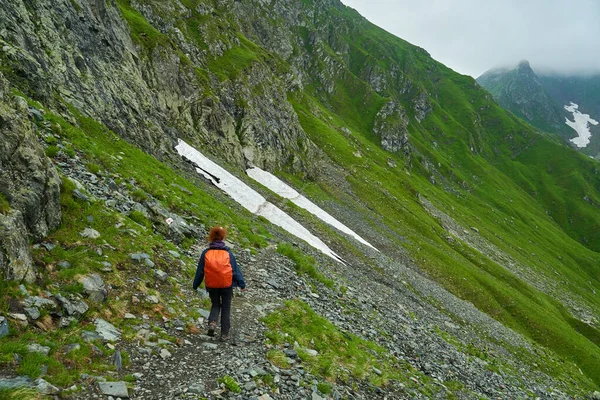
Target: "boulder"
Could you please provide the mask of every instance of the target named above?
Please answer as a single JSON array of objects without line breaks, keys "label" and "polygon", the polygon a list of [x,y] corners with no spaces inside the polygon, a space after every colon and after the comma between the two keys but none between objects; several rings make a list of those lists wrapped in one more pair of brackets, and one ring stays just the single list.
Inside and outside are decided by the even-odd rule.
[{"label": "boulder", "polygon": [[83,300],[76,298],[68,299],[61,295],[62,294],[58,294],[54,296],[57,299],[64,310],[69,316],[80,316],[84,314],[89,308],[87,304]]},{"label": "boulder", "polygon": [[98,302],[104,302],[107,298],[108,293],[104,282],[100,275],[96,274],[92,274],[85,276],[81,280],[82,285],[83,283],[84,291],[88,296],[91,301]]},{"label": "boulder", "polygon": [[0,378],[0,389],[13,389],[21,387],[26,387],[30,386],[32,382],[31,378],[23,376],[13,378]]},{"label": "boulder", "polygon": [[60,392],[60,389],[54,386],[43,379],[40,378],[36,380],[33,383],[32,387],[40,393],[45,395],[49,395],[56,394]]},{"label": "boulder", "polygon": [[24,280],[32,283],[35,279],[35,270],[33,267],[33,260],[30,252],[28,231],[23,218],[21,211],[17,210],[12,210],[6,214],[0,214],[0,269],[4,270],[3,277],[8,280]]},{"label": "boulder", "polygon": [[121,335],[120,331],[116,327],[110,323],[102,319],[98,318],[95,321],[96,331],[104,340],[109,341],[115,341],[119,339]]},{"label": "boulder", "polygon": [[98,386],[101,393],[107,396],[110,396],[122,398],[129,398],[127,387],[125,382],[122,381],[118,382],[98,382]]}]

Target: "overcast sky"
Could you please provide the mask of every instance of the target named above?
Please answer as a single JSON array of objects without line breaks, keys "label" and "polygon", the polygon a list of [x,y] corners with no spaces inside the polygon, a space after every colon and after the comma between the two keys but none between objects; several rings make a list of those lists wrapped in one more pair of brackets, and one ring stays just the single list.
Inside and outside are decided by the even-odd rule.
[{"label": "overcast sky", "polygon": [[425,49],[436,59],[458,72],[476,77],[492,67],[516,65],[521,59],[527,59],[534,69],[550,68],[561,72],[600,71],[600,0],[364,0],[340,0],[345,4],[355,9],[372,22],[397,36]]}]

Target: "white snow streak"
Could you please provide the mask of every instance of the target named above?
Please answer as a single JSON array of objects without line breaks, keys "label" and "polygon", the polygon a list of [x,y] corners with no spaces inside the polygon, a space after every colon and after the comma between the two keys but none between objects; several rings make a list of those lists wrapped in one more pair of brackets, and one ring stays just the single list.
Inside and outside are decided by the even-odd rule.
[{"label": "white snow streak", "polygon": [[347,234],[353,237],[360,242],[376,250],[378,250],[356,233],[319,207],[275,176],[268,172],[254,166],[246,171],[249,176],[261,184],[282,197],[290,200],[299,207],[308,211],[330,225]]},{"label": "white snow streak", "polygon": [[582,114],[578,109],[578,105],[572,102],[571,102],[569,106],[565,105],[564,108],[573,114],[574,121],[570,121],[567,117],[565,123],[572,128],[577,132],[579,136],[569,140],[572,142],[579,148],[584,148],[590,143],[590,139],[592,135],[589,129],[589,124],[598,125],[598,121],[594,120],[587,114]]},{"label": "white snow streak", "polygon": [[336,254],[322,241],[311,233],[304,227],[276,206],[269,202],[261,195],[234,176],[179,138],[178,144],[175,148],[180,155],[193,162],[196,166],[196,171],[208,179],[216,186],[225,192],[237,202],[254,214],[262,216],[271,222],[306,242],[330,257],[339,262],[344,261]]}]

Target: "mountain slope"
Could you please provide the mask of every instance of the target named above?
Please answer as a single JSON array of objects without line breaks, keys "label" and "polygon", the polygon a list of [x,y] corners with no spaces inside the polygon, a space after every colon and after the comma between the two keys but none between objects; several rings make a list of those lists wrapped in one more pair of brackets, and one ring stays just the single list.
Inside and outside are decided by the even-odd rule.
[{"label": "mountain slope", "polygon": [[[514,69],[491,69],[477,79],[478,83],[488,90],[500,105],[543,131],[558,134],[583,153],[597,158],[600,148],[598,134],[600,130],[594,117],[600,117],[600,93],[598,83],[598,76],[571,76],[539,71],[536,74],[525,60]],[[584,121],[587,113],[590,122]]]},{"label": "mountain slope", "polygon": [[[42,124],[39,131],[63,175],[88,172],[121,185],[127,208],[101,197],[109,211],[94,202],[92,220],[113,227],[125,212],[150,243],[134,242],[167,266],[168,238],[180,249],[196,242],[202,229],[172,238],[163,221],[169,213],[182,214],[196,225],[228,224],[236,245],[253,252],[294,239],[243,211],[196,176],[194,169],[181,161],[173,147],[181,137],[250,185],[245,169],[253,164],[273,172],[382,251],[375,253],[254,183],[255,188],[314,232],[348,263],[340,266],[298,243],[303,252],[288,252],[298,265],[310,265],[336,284],[331,290],[315,272],[311,284],[340,307],[334,314],[323,307],[318,311],[344,328],[408,357],[408,367],[455,383],[457,396],[530,397],[537,384],[544,386],[542,397],[558,390],[577,396],[598,388],[600,357],[598,322],[600,279],[600,180],[598,163],[544,134],[499,107],[473,79],[457,74],[430,58],[426,52],[379,29],[337,1],[142,1],[1,3],[0,10],[11,30],[2,30],[2,70],[15,88],[14,96],[39,100],[32,106],[45,111],[53,139]],[[77,202],[73,186],[63,185],[63,205],[67,216],[77,215],[75,227],[68,216],[48,240],[61,246],[73,262],[87,209]],[[126,242],[112,241],[110,256],[120,268],[111,281],[120,308],[111,310],[113,323],[125,314],[118,309],[137,309],[122,284],[135,271]],[[51,291],[79,295],[78,279],[87,272],[87,261],[101,261],[87,252],[73,272],[61,272]],[[41,247],[36,256],[41,287],[31,282],[29,290],[45,289],[64,253],[46,255]],[[151,287],[176,304],[186,271],[164,285],[144,277],[139,286]],[[64,160],[72,147],[89,157],[79,168]],[[2,308],[24,299],[13,283]],[[160,315],[149,306],[143,309],[153,324],[162,324]],[[69,384],[74,380],[52,374],[53,383]],[[260,266],[247,259],[249,269],[261,277]],[[119,137],[163,161],[152,160]],[[304,252],[314,255],[316,266],[301,258]],[[92,311],[110,317],[101,304]],[[366,315],[373,333],[359,321]],[[357,318],[344,324],[345,312]],[[81,317],[83,324],[92,321],[90,314]],[[14,359],[9,357],[2,364],[8,368]],[[452,331],[455,322],[465,333]],[[24,333],[39,334],[32,326]]]}]

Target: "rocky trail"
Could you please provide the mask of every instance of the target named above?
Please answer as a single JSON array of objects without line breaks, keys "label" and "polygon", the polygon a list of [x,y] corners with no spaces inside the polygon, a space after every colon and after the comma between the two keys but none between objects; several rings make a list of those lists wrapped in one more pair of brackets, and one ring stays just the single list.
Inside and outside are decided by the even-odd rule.
[{"label": "rocky trail", "polygon": [[[234,296],[232,307],[232,343],[222,343],[215,337],[207,337],[205,319],[196,324],[198,332],[185,334],[174,321],[165,321],[163,327],[145,323],[136,326],[137,335],[134,341],[119,345],[129,356],[130,364],[119,373],[119,377],[130,376],[136,378],[128,394],[129,398],[150,400],[169,399],[306,399],[317,400],[326,398],[347,399],[446,398],[451,392],[450,383],[461,382],[460,398],[500,397],[505,398],[567,398],[546,375],[521,367],[522,381],[514,379],[504,368],[517,363],[500,347],[487,349],[488,354],[469,355],[459,350],[460,346],[449,344],[451,336],[442,331],[452,332],[477,345],[477,338],[472,327],[461,327],[416,296],[410,282],[418,277],[407,270],[402,283],[405,289],[371,291],[360,289],[360,270],[348,271],[346,278],[357,286],[344,295],[296,274],[292,261],[268,247],[255,256],[240,250],[238,258],[248,285],[248,292]],[[267,354],[274,346],[265,340],[266,326],[260,321],[261,317],[274,310],[286,300],[300,298],[343,331],[351,332],[389,349],[388,357],[393,358],[403,370],[405,381],[388,381],[385,391],[363,380],[336,381],[329,394],[319,392],[318,384],[324,380],[311,374],[298,357],[294,343],[286,343],[282,349],[291,365],[290,369],[277,367],[267,359]],[[119,391],[101,390],[103,384],[90,378],[82,391],[73,394],[73,399],[116,399]],[[203,289],[196,293],[190,287],[184,286],[182,301],[193,307],[194,301],[205,296]],[[173,341],[151,339],[157,334],[166,333],[177,340]],[[523,381],[538,389],[535,394],[522,388]],[[464,317],[473,320],[480,317],[476,311],[469,311]],[[479,329],[484,329],[489,321],[479,320]],[[498,327],[489,325],[490,332]],[[230,376],[235,384],[227,383]],[[383,286],[370,281],[370,285]]]}]

